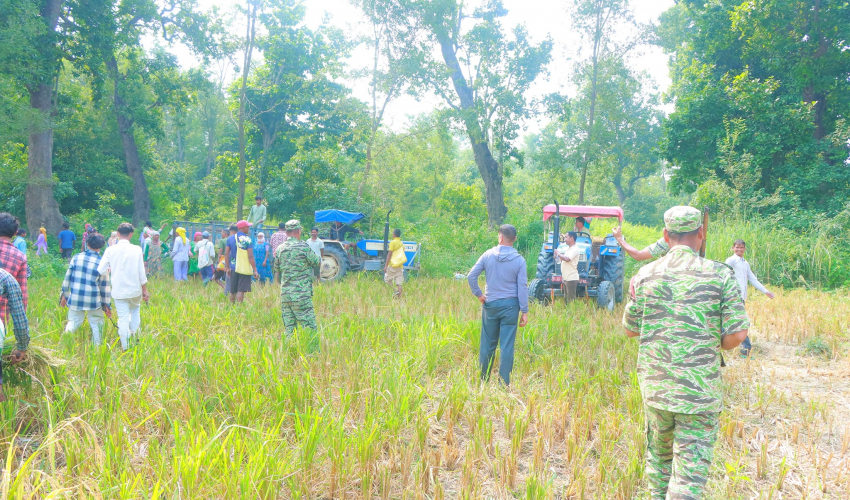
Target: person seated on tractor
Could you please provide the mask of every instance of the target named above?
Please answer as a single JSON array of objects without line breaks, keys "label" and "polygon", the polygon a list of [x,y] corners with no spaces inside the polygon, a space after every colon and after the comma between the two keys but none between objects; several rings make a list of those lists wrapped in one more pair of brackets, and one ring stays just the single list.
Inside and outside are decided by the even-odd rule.
[{"label": "person seated on tractor", "polygon": [[338,221],[336,221],[331,225],[330,235],[330,239],[339,241],[347,251],[352,244],[352,243],[346,240],[346,235],[349,233],[356,233],[362,236],[363,232],[360,230]]},{"label": "person seated on tractor", "polygon": [[589,225],[584,217],[578,216],[575,221],[574,232],[579,233],[585,233],[590,234]]},{"label": "person seated on tractor", "polygon": [[562,288],[564,293],[565,303],[570,304],[576,297],[576,291],[579,280],[579,275],[577,267],[581,250],[576,243],[577,233],[572,231],[564,234],[564,243],[559,246],[555,253],[556,260],[561,262]]}]

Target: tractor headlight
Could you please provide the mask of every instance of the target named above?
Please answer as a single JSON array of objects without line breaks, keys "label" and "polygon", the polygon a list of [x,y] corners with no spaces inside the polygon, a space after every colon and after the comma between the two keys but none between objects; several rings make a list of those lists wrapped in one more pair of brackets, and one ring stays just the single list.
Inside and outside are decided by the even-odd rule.
[{"label": "tractor headlight", "polygon": [[610,236],[606,238],[605,245],[614,247],[618,246],[618,244],[616,238]]}]

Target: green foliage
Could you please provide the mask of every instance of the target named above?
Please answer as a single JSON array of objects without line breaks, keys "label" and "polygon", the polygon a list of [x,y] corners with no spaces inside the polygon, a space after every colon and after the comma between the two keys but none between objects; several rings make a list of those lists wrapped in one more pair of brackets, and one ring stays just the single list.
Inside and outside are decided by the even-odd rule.
[{"label": "green foliage", "polygon": [[828,359],[832,357],[833,352],[832,347],[824,338],[817,336],[807,339],[802,347],[798,351],[799,354]]},{"label": "green foliage", "polygon": [[2,196],[0,200],[0,212],[9,212],[21,219],[24,215],[24,204],[28,172],[27,167],[26,148],[23,144],[7,143],[0,148],[0,192]]},{"label": "green foliage", "polygon": [[111,232],[116,230],[118,225],[127,219],[117,214],[112,210],[111,206],[115,199],[115,195],[107,192],[99,192],[97,196],[96,208],[92,209],[84,209],[77,213],[69,217],[69,222],[73,230],[79,235],[84,231],[86,223],[92,224],[93,227],[107,238]]}]

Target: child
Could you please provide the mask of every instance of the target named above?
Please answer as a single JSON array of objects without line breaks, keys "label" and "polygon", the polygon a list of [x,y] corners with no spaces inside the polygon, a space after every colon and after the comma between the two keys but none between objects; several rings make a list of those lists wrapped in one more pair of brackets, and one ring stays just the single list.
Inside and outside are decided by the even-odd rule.
[{"label": "child", "polygon": [[110,284],[108,274],[99,274],[98,269],[101,260],[100,251],[104,245],[104,239],[102,235],[96,233],[88,236],[87,241],[88,250],[73,257],[68,268],[62,285],[60,307],[68,307],[68,322],[65,329],[66,333],[72,332],[81,326],[87,315],[92,334],[92,340],[95,346],[101,345],[102,341],[101,327],[103,323],[103,316],[112,317]]},{"label": "child", "polygon": [[[750,282],[756,289],[765,294],[768,298],[772,299],[776,296],[763,286],[751,270],[749,263],[745,260],[744,256],[746,249],[746,243],[741,239],[734,241],[733,248],[734,255],[730,257],[724,262],[733,269],[735,276],[740,288],[741,298],[745,303],[747,299],[748,285]],[[741,345],[741,357],[748,357],[752,346],[749,338],[747,336]]]}]

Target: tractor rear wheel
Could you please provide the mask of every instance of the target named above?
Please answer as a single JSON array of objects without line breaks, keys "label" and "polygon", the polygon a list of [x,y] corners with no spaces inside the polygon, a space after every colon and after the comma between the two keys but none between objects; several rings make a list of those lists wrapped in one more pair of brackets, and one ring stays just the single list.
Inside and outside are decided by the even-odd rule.
[{"label": "tractor rear wheel", "polygon": [[548,301],[548,297],[545,297],[544,292],[544,288],[545,282],[541,279],[536,278],[532,279],[528,286],[528,295],[530,299],[544,304]]},{"label": "tractor rear wheel", "polygon": [[621,247],[616,255],[605,256],[602,269],[601,278],[612,283],[614,287],[615,295],[615,299],[617,303],[622,303],[624,296],[624,277],[625,253]]},{"label": "tractor rear wheel", "polygon": [[616,303],[615,298],[615,285],[609,281],[602,281],[599,285],[597,291],[598,292],[597,299],[597,307],[613,312]]},{"label": "tractor rear wheel", "polygon": [[324,249],[324,254],[322,258],[321,265],[320,276],[322,281],[334,281],[341,280],[349,270],[349,260],[347,255],[343,249],[339,247],[326,245]]},{"label": "tractor rear wheel", "polygon": [[538,259],[536,278],[542,279],[554,273],[555,271],[554,254],[546,252],[545,243],[541,249]]}]

